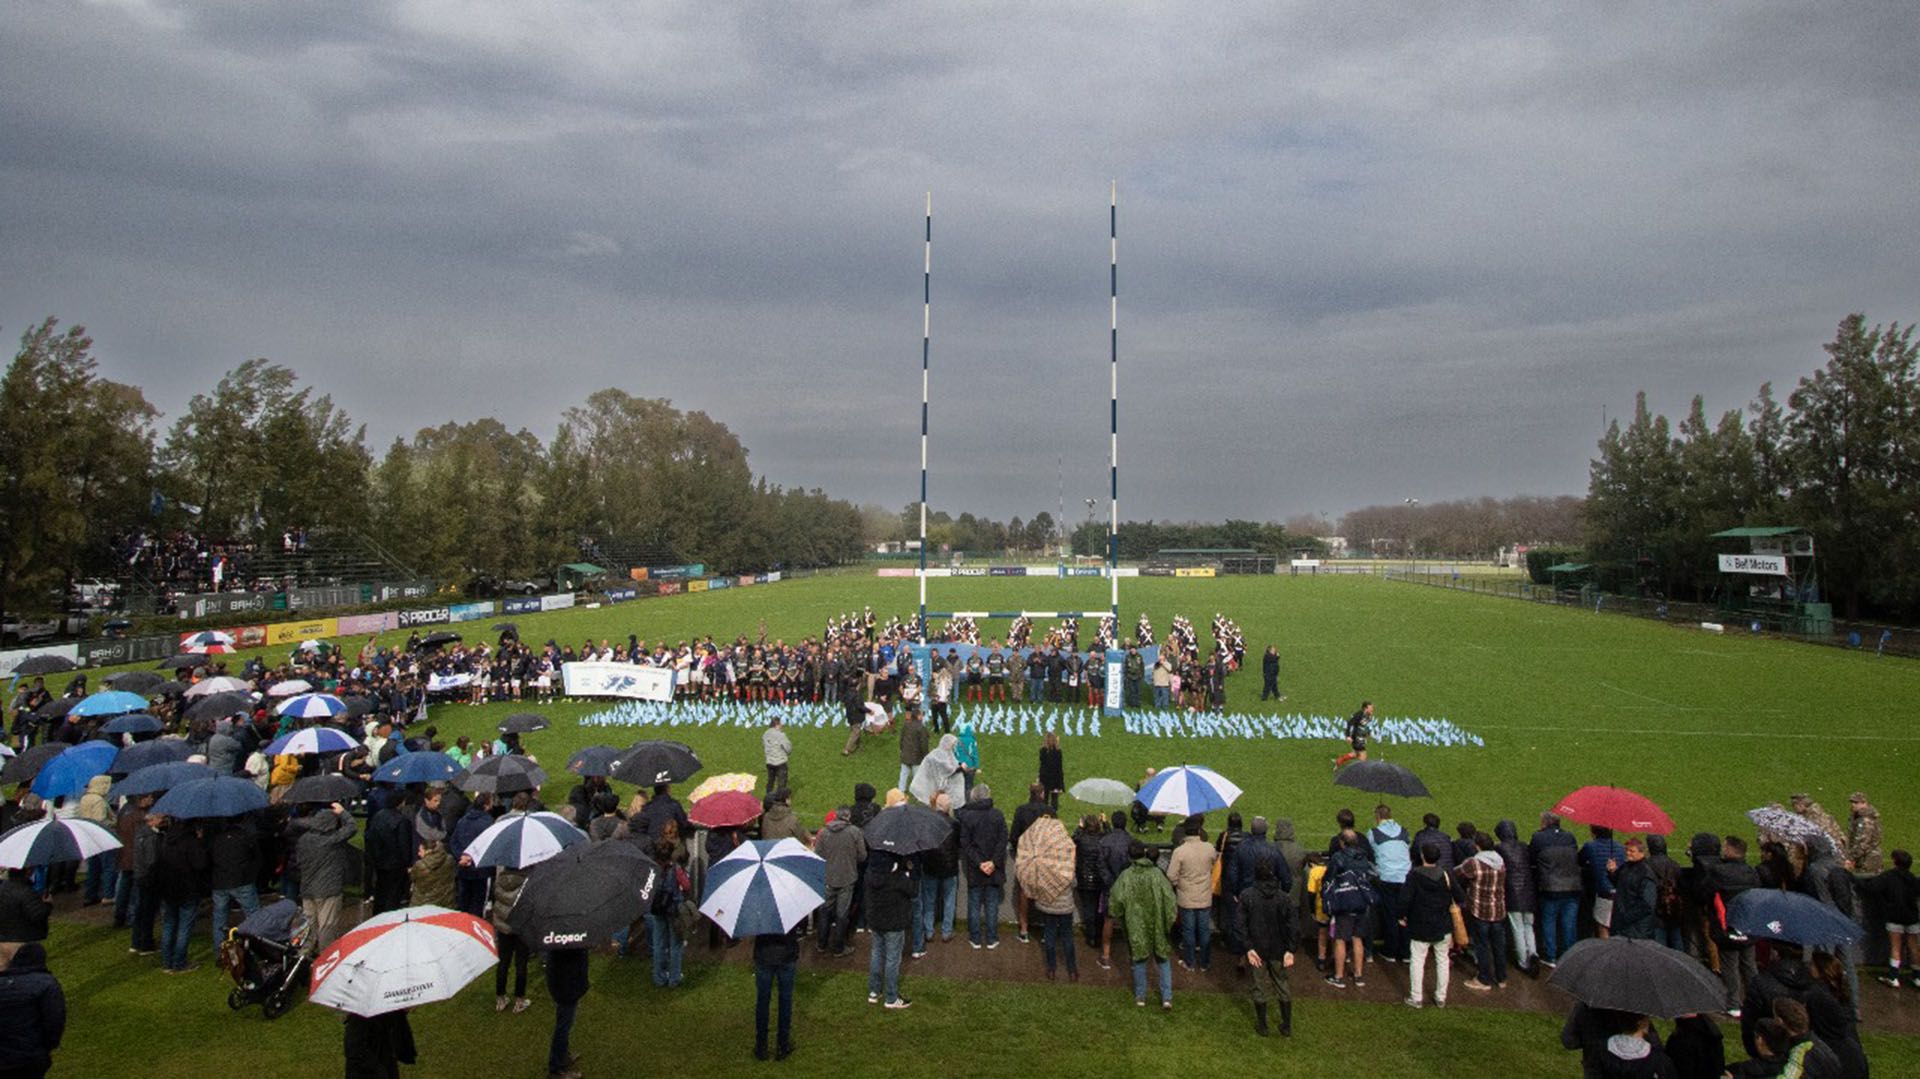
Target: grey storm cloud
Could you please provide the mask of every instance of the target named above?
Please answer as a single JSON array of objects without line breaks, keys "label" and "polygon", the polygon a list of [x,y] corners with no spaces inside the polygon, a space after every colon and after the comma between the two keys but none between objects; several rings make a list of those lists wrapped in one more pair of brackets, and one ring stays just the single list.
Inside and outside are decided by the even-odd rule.
[{"label": "grey storm cloud", "polygon": [[0,324],[11,334],[49,313],[92,329],[108,376],[138,383],[170,414],[240,360],[261,354],[291,367],[367,424],[374,449],[425,424],[490,414],[550,437],[563,408],[608,385],[706,410],[736,430],[771,480],[897,506],[917,494],[922,204],[935,198],[932,501],[941,508],[1024,515],[1106,491],[1107,182],[1120,183],[1122,506],[1126,517],[1271,517],[1415,497],[1580,492],[1603,409],[1618,415],[1642,387],[1670,413],[1699,391],[1719,410],[1813,370],[1835,322],[1854,309],[1881,321],[1914,319],[1918,70],[1897,46],[1913,29],[1907,4],[1693,6],[1017,5],[407,2],[315,4],[33,1],[0,9]]}]

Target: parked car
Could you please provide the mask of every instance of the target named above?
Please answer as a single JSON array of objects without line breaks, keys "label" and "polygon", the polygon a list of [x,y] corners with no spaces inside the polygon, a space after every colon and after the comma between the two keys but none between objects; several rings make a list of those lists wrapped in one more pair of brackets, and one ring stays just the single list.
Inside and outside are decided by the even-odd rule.
[{"label": "parked car", "polygon": [[59,617],[44,619],[29,619],[10,615],[0,627],[0,645],[13,646],[38,643],[65,636],[70,638],[84,633],[88,620],[84,615],[71,614]]}]

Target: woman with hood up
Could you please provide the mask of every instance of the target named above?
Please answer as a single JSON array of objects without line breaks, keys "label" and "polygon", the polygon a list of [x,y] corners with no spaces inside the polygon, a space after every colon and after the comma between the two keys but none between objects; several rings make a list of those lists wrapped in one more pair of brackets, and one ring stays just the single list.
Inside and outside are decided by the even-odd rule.
[{"label": "woman with hood up", "polygon": [[911,783],[910,793],[923,803],[931,805],[935,794],[946,793],[950,805],[963,805],[968,785],[959,755],[959,736],[950,733],[941,736],[938,746],[924,758]]}]

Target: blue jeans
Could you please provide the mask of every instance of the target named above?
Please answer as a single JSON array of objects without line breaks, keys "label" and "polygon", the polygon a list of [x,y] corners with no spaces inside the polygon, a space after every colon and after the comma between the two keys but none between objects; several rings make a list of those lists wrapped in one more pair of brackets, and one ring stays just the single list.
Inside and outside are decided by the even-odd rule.
[{"label": "blue jeans", "polygon": [[1028,687],[1027,698],[1029,702],[1037,703],[1044,700],[1045,686],[1045,680],[1041,678],[1027,678]]},{"label": "blue jeans", "polygon": [[658,987],[672,988],[680,986],[682,979],[682,962],[684,942],[677,934],[670,917],[649,913],[646,917],[650,932],[653,983]]},{"label": "blue jeans", "polygon": [[87,858],[87,874],[82,898],[89,903],[116,898],[119,873],[117,864],[118,851],[110,851]]},{"label": "blue jeans", "polygon": [[131,871],[118,873],[114,898],[113,924],[115,928],[123,928],[131,924],[138,889]]},{"label": "blue jeans", "polygon": [[1547,962],[1557,962],[1561,955],[1575,943],[1579,896],[1571,894],[1542,894],[1539,899],[1540,907],[1539,914],[1542,942],[1542,959]]},{"label": "blue jeans", "polygon": [[198,904],[197,899],[177,903],[171,900],[162,901],[161,950],[163,968],[179,970],[187,966],[189,944],[193,924],[197,916]]},{"label": "blue jeans", "polygon": [[556,1001],[556,1009],[554,1027],[550,1043],[549,1066],[550,1073],[565,1073],[571,1055],[569,1041],[579,1002],[563,1003]]},{"label": "blue jeans", "polygon": [[[1134,992],[1136,1002],[1144,1002],[1148,993],[1147,968],[1150,960],[1143,958],[1132,961]],[[1170,961],[1163,959],[1158,961],[1160,994],[1163,1002],[1170,1002],[1172,994],[1172,977]]]},{"label": "blue jeans", "polygon": [[777,983],[779,993],[777,1038],[779,1048],[791,1045],[791,1028],[796,966],[790,962],[776,966],[755,965],[756,1007],[756,1047],[766,1048],[772,993]]},{"label": "blue jeans", "polygon": [[1170,707],[1171,700],[1170,687],[1155,685],[1153,691],[1154,709],[1164,710]]},{"label": "blue jeans", "polygon": [[969,887],[969,908],[968,921],[970,941],[976,944],[997,944],[999,939],[998,914],[1001,889],[992,883]]},{"label": "blue jeans", "polygon": [[1179,922],[1182,932],[1183,958],[1188,966],[1204,970],[1210,965],[1211,947],[1211,912],[1208,908],[1191,909],[1181,908],[1179,912]]},{"label": "blue jeans", "polygon": [[884,1002],[891,1003],[898,999],[901,961],[906,934],[904,930],[881,931],[870,930],[869,994],[881,994]]},{"label": "blue jeans", "polygon": [[258,910],[259,904],[256,884],[250,883],[230,889],[214,889],[212,895],[211,928],[215,951],[226,941],[229,901],[238,903],[244,914],[249,915]]},{"label": "blue jeans", "polygon": [[1469,917],[1468,921],[1479,981],[1484,985],[1503,985],[1507,979],[1507,922],[1503,919],[1489,922]]},{"label": "blue jeans", "polygon": [[917,939],[920,945],[914,951],[923,951],[926,944],[932,940],[937,922],[942,940],[952,940],[958,877],[938,878],[923,876],[920,884],[919,907],[920,929]]},{"label": "blue jeans", "polygon": [[1056,914],[1041,912],[1043,952],[1047,971],[1051,974],[1055,970],[1057,952],[1062,949],[1065,966],[1070,975],[1077,975],[1077,964],[1071,914]]}]

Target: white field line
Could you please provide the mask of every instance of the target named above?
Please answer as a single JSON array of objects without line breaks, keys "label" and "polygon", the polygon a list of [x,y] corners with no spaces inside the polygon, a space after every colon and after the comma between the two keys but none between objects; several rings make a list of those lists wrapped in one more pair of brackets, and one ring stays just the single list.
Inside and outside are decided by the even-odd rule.
[{"label": "white field line", "polygon": [[1782,739],[1822,741],[1848,741],[1909,743],[1920,742],[1920,736],[1745,731],[1728,729],[1692,730],[1661,728],[1573,727],[1535,725],[1505,725],[1477,723],[1471,728],[1477,733],[1483,731],[1515,731],[1552,732],[1560,734],[1635,735],[1656,735]]}]

